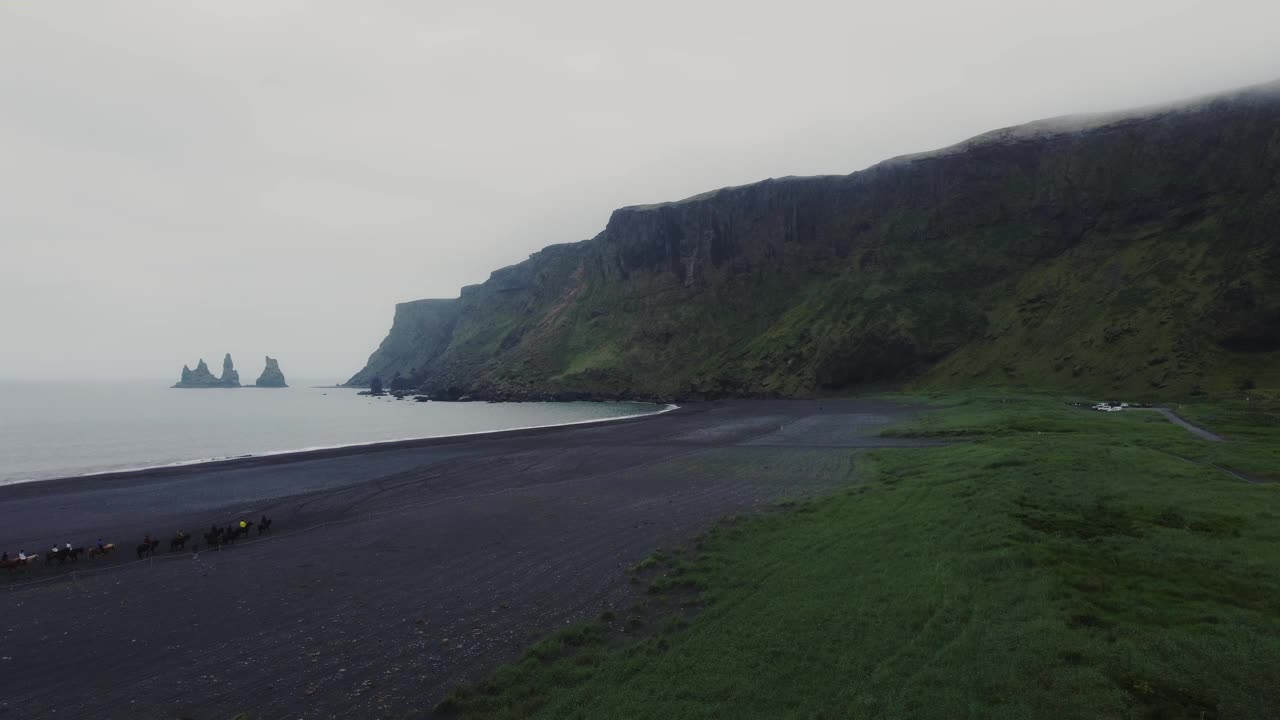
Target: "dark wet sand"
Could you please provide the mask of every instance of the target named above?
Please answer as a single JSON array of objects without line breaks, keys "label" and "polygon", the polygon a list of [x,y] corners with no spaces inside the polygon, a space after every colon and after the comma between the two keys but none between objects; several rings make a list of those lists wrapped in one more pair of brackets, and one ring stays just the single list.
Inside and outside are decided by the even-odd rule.
[{"label": "dark wet sand", "polygon": [[[853,483],[852,449],[911,443],[875,437],[884,424],[910,414],[910,409],[879,401],[741,401],[695,405],[662,416],[609,423],[364,447],[0,487],[0,548],[44,552],[57,541],[90,546],[98,536],[121,547],[114,558],[0,578],[0,718],[180,718],[223,720],[246,710],[255,718],[398,718],[423,716],[456,683],[478,678],[550,630],[630,603],[626,569],[654,550],[695,536],[720,516]],[[166,540],[180,527],[198,536],[213,520],[223,524],[265,513],[276,519],[274,537],[221,552],[167,553],[167,545],[149,562],[127,564],[145,532]]]}]

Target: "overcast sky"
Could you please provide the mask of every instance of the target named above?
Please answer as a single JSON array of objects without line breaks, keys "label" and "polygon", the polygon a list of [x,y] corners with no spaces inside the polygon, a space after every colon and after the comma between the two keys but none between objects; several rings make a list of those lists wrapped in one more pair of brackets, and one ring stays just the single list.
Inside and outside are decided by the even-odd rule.
[{"label": "overcast sky", "polygon": [[589,238],[601,230],[614,207],[667,200],[778,175],[848,173],[890,156],[947,145],[986,130],[1059,114],[1118,109],[1280,78],[1280,3],[1274,0],[1010,2],[600,2],[275,2],[253,1],[31,2],[0,5],[0,378],[111,377],[175,380],[182,365],[232,352],[244,380],[252,381],[270,353],[291,377],[343,380],[361,367],[388,329],[396,301],[449,296],[548,244]]}]

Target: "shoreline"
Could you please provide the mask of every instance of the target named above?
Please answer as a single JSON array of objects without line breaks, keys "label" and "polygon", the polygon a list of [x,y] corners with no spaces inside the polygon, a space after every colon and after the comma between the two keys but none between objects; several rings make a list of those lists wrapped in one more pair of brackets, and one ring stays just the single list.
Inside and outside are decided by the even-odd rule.
[{"label": "shoreline", "polygon": [[535,434],[560,428],[636,420],[658,416],[682,409],[680,405],[669,403],[652,412],[573,421],[562,423],[405,438],[400,438],[262,452],[216,458],[204,458],[172,462],[161,464],[90,472],[82,474],[0,481],[0,497],[13,497],[12,489],[37,487],[43,490],[53,490],[90,479],[103,480],[139,479],[162,474],[182,474],[209,469],[230,469],[268,465],[420,447],[485,436],[497,437],[518,436],[525,433]]},{"label": "shoreline", "polygon": [[[30,620],[9,624],[4,653],[28,680],[4,699],[26,717],[160,717],[225,718],[246,711],[262,717],[423,716],[452,688],[516,657],[529,637],[630,606],[637,590],[627,571],[658,547],[675,547],[727,515],[771,508],[776,501],[826,493],[857,482],[849,455],[866,448],[926,444],[879,436],[884,426],[917,410],[891,401],[850,399],[697,403],[637,417],[258,457],[135,472],[0,486],[0,547],[42,555],[34,568],[0,575],[0,612]],[[262,516],[272,518],[274,532],[212,553],[201,531]],[[117,546],[112,556],[47,567],[41,550],[65,543],[91,548],[96,538]],[[67,683],[67,677],[99,677],[103,666],[114,668],[107,682]],[[164,540],[188,530],[193,544],[175,550]],[[136,550],[146,534],[163,542],[150,556]]]},{"label": "shoreline", "polygon": [[[4,653],[25,679],[4,700],[27,717],[186,717],[215,720],[250,711],[254,717],[429,716],[430,708],[463,680],[479,678],[524,650],[526,638],[627,608],[641,591],[627,571],[659,547],[676,547],[724,516],[767,509],[780,498],[809,497],[854,484],[850,455],[863,447],[903,446],[900,439],[878,437],[887,424],[915,413],[909,406],[876,400],[745,401],[696,404],[630,418],[269,456],[117,474],[0,487],[0,547],[42,555],[36,566],[11,574],[0,571],[0,611],[17,620],[6,628]],[[211,553],[201,530],[264,516],[273,519],[273,533]],[[45,566],[45,551],[56,543],[91,548],[96,538],[116,544],[114,555]],[[162,541],[152,557],[136,550],[146,534]],[[188,530],[192,545],[169,548],[176,530]],[[67,678],[99,678],[105,665],[112,675],[101,682],[67,683]]]}]

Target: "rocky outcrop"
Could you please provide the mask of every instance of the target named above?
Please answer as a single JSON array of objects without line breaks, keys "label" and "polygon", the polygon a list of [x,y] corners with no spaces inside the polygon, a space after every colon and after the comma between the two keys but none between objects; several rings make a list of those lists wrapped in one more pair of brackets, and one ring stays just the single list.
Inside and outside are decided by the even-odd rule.
[{"label": "rocky outcrop", "polygon": [[171,387],[176,388],[233,388],[240,387],[238,372],[234,368],[231,357],[228,353],[224,358],[223,367],[223,373],[221,378],[215,377],[211,372],[203,359],[199,360],[197,367],[194,371],[184,365],[179,382]]},{"label": "rocky outcrop", "polygon": [[280,368],[277,360],[266,356],[264,369],[261,374],[255,382],[255,387],[283,388],[287,386],[284,376]]},{"label": "rocky outcrop", "polygon": [[457,304],[450,300],[427,299],[396,304],[391,330],[369,359],[367,365],[347,383],[354,386],[368,387],[373,377],[392,378],[398,374],[408,377],[421,377],[449,344],[457,317]]},{"label": "rocky outcrop", "polygon": [[179,382],[171,387],[178,388],[202,388],[219,387],[220,383],[217,377],[212,374],[204,360],[200,359],[194,371],[184,365]]},{"label": "rocky outcrop", "polygon": [[224,357],[223,366],[223,374],[219,381],[221,386],[226,387],[240,387],[238,372],[234,368],[231,356],[228,352]]},{"label": "rocky outcrop", "polygon": [[808,395],[909,379],[923,385],[994,384],[1170,394],[1234,388],[1237,376],[1280,350],[1274,338],[1280,311],[1280,276],[1271,271],[1280,252],[1280,82],[1177,107],[1042,122],[990,133],[948,149],[894,159],[846,176],[771,179],[663,204],[620,208],[592,240],[549,247],[448,299],[399,304],[391,332],[350,384],[399,375],[431,397],[503,399]]}]

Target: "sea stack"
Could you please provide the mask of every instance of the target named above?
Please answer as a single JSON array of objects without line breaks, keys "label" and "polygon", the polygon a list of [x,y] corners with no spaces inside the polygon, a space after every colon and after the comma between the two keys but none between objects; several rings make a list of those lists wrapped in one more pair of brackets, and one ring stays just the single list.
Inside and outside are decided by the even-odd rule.
[{"label": "sea stack", "polygon": [[219,383],[218,379],[210,371],[205,361],[200,359],[196,368],[193,372],[189,367],[184,365],[179,382],[171,387],[178,388],[196,388],[217,387]]},{"label": "sea stack", "polygon": [[266,355],[264,369],[259,377],[255,382],[255,387],[281,388],[288,387],[283,374],[279,367],[278,361]]},{"label": "sea stack", "polygon": [[234,368],[232,359],[229,353],[224,356],[223,367],[223,373],[219,382],[222,387],[240,387],[238,372]]},{"label": "sea stack", "polygon": [[235,388],[240,387],[238,372],[234,369],[231,357],[228,353],[224,358],[223,369],[223,374],[221,378],[216,377],[212,374],[204,360],[200,359],[195,370],[191,370],[188,366],[184,365],[179,382],[171,387],[176,388]]}]

